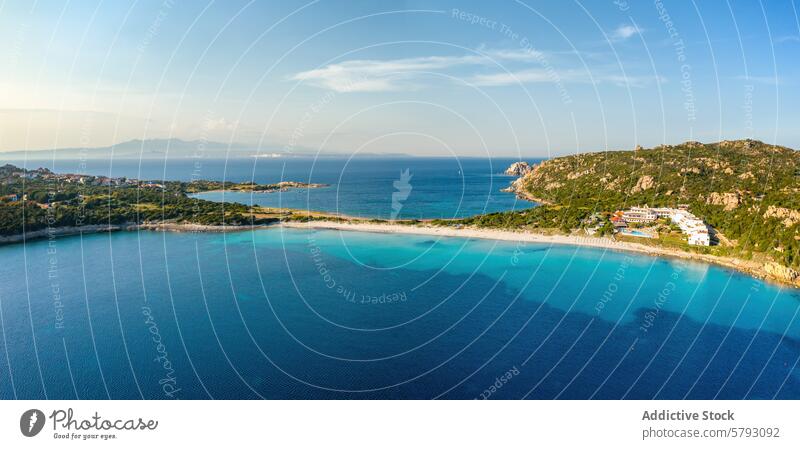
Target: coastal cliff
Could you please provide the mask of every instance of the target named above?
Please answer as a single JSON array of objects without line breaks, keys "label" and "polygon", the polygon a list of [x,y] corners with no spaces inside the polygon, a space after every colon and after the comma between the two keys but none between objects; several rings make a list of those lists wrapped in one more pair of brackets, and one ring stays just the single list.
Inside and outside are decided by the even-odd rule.
[{"label": "coastal cliff", "polygon": [[512,164],[505,170],[504,174],[512,176],[520,177],[532,172],[532,168],[527,162],[521,161],[520,162],[516,162]]},{"label": "coastal cliff", "polygon": [[521,199],[541,204],[548,204],[549,202],[540,198],[537,198],[529,194],[524,188],[525,178],[535,170],[538,166],[532,166],[526,162],[522,161],[511,164],[503,173],[510,176],[517,176],[517,179],[511,182],[508,187],[501,189],[502,192],[514,193]]}]

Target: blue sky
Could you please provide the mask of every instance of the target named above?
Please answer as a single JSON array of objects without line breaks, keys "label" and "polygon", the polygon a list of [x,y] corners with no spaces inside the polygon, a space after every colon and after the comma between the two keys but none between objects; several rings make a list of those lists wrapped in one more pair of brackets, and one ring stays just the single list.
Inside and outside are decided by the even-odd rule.
[{"label": "blue sky", "polygon": [[352,152],[395,152],[441,156],[517,155],[531,157],[682,142],[686,140],[712,141],[750,137],[800,149],[798,69],[800,34],[796,5],[790,0],[758,1],[497,1],[493,2],[445,1],[142,1],[129,4],[116,1],[0,1],[0,38],[6,43],[0,77],[0,150],[101,146],[132,139],[169,137],[250,143],[268,151],[330,150]]}]

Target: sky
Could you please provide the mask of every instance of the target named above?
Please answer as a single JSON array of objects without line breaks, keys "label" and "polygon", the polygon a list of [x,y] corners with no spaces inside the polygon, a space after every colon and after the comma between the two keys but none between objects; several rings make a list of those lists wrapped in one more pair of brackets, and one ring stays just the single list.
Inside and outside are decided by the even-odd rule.
[{"label": "sky", "polygon": [[205,1],[21,1],[0,1],[0,128],[0,151],[104,146],[133,139],[173,138],[243,143],[265,152],[333,151],[350,153],[401,153],[432,156],[502,156],[541,157],[684,142],[752,138],[800,149],[800,21],[794,0],[749,1],[696,0],[512,1]]}]

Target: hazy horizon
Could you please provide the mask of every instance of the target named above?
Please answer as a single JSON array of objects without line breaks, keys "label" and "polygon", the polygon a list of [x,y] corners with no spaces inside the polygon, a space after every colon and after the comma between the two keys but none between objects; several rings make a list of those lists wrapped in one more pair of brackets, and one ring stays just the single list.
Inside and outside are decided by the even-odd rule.
[{"label": "hazy horizon", "polygon": [[[23,159],[40,160],[39,156],[60,159],[109,159],[109,155],[101,154],[103,150],[115,149],[113,158],[128,159],[132,158],[153,159],[176,158],[209,159],[241,158],[245,159],[296,158],[311,158],[315,157],[342,158],[360,157],[441,158],[454,157],[448,156],[423,154],[384,152],[350,153],[346,150],[332,149],[325,151],[318,151],[312,148],[293,148],[279,147],[259,148],[255,145],[238,142],[231,143],[194,140],[190,141],[178,138],[164,139],[154,138],[143,141],[136,139],[117,143],[113,145],[96,147],[71,147],[0,151],[0,161],[18,162]],[[528,156],[524,154],[513,154],[499,150],[486,154],[454,155],[460,158],[479,158],[512,159],[534,161],[576,154],[573,149],[542,156]],[[581,153],[591,153],[607,151],[632,151],[636,148],[600,148],[596,149],[586,148]],[[665,142],[664,145],[678,145],[686,142]],[[155,144],[164,144],[170,142],[167,146],[152,147]],[[796,149],[776,143],[776,145]],[[706,144],[715,142],[701,142]]]}]

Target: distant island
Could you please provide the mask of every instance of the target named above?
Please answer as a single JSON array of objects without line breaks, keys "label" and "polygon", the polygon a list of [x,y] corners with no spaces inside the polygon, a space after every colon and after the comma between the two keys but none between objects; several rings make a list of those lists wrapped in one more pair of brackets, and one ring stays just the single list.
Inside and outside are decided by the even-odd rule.
[{"label": "distant island", "polygon": [[462,219],[438,220],[386,220],[349,217],[328,213],[263,207],[193,198],[193,194],[211,191],[275,192],[293,188],[308,189],[327,186],[289,181],[273,184],[236,183],[213,181],[159,182],[53,173],[46,169],[25,170],[9,165],[0,167],[0,243],[62,234],[144,228],[181,231],[230,231],[277,224],[375,232],[412,233],[589,246],[641,252],[654,255],[689,258],[722,265],[757,276],[800,287],[800,152],[748,139],[707,144],[694,142],[643,149],[582,154],[551,159],[534,166],[518,161],[506,173],[518,177],[507,189],[539,205],[525,210],[491,213]]}]

